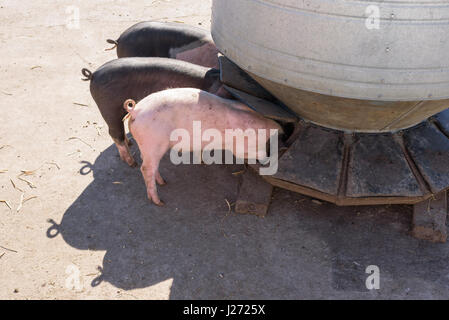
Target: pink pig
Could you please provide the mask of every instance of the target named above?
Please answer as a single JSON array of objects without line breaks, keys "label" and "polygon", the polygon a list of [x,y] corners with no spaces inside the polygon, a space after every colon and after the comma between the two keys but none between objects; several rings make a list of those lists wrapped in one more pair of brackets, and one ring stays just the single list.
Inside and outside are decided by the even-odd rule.
[{"label": "pink pig", "polygon": [[147,189],[148,198],[159,206],[165,205],[158,196],[156,182],[161,185],[166,184],[158,169],[160,160],[169,149],[181,146],[182,152],[197,152],[202,150],[206,147],[216,150],[230,150],[236,155],[237,144],[225,144],[222,140],[214,145],[208,141],[202,141],[198,144],[189,139],[185,143],[173,139],[173,133],[179,130],[190,133],[190,137],[194,136],[194,122],[200,122],[202,130],[212,129],[225,135],[225,131],[233,130],[243,135],[243,131],[251,130],[266,132],[263,136],[258,136],[258,150],[247,150],[251,148],[249,143],[241,145],[245,160],[257,153],[257,158],[262,155],[266,155],[265,150],[266,144],[273,132],[282,132],[280,125],[275,121],[265,118],[245,105],[237,101],[225,99],[198,89],[188,88],[178,88],[166,90],[151,94],[136,104],[133,100],[128,100],[124,103],[124,107],[129,113],[129,128],[140,149],[143,162],[141,169]]}]

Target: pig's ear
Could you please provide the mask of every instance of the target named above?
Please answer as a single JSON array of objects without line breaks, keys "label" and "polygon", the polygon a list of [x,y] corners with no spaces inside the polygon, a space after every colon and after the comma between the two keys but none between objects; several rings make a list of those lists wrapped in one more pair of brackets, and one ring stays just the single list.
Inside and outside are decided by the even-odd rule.
[{"label": "pig's ear", "polygon": [[129,99],[125,101],[123,106],[124,108],[127,112],[131,112],[134,108],[136,106],[136,102],[134,100],[130,99]]}]

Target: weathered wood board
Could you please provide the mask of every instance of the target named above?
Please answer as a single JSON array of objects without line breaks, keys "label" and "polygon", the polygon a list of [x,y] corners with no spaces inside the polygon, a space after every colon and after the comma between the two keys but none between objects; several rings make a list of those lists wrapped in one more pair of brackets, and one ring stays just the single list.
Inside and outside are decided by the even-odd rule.
[{"label": "weathered wood board", "polygon": [[271,201],[273,186],[261,178],[257,173],[252,170],[247,169],[243,175],[238,197],[235,209],[236,213],[245,214],[254,214],[262,217],[266,215]]},{"label": "weathered wood board", "polygon": [[393,196],[397,197],[418,196],[423,196],[424,194],[405,158],[399,145],[394,139],[392,134],[356,134],[354,143],[351,148],[349,160],[346,197],[364,197]]},{"label": "weathered wood board", "polygon": [[303,129],[298,138],[289,149],[282,156],[279,160],[279,165],[278,172],[272,177],[287,181],[326,193],[337,195],[343,158],[344,138],[343,133],[331,130],[327,130],[311,125],[307,125]]},{"label": "weathered wood board", "polygon": [[433,124],[429,121],[412,129],[408,130],[404,133],[404,143],[414,162],[433,193],[437,193],[449,187],[449,139]]}]

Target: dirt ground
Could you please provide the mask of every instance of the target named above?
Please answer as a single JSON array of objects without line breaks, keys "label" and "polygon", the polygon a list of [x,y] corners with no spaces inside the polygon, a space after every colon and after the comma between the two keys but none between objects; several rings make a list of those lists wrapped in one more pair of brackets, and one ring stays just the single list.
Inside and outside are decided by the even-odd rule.
[{"label": "dirt ground", "polygon": [[[241,170],[240,166],[174,166],[165,158],[160,170],[170,183],[159,191],[167,206],[161,209],[147,203],[144,184],[138,169],[131,169],[121,162],[97,108],[90,96],[88,83],[81,81],[81,67],[94,69],[115,57],[114,51],[105,51],[107,38],[115,38],[130,25],[143,20],[174,21],[210,28],[210,0],[100,1],[0,0],[0,101],[1,109],[0,142],[0,199],[8,202],[0,202],[0,299],[304,299],[449,298],[449,244],[434,244],[414,239],[409,234],[412,210],[410,206],[338,207],[276,188],[269,213],[266,218],[228,213],[227,201],[235,203],[239,178],[231,173]],[[377,265],[380,271],[380,290],[368,290],[365,285],[368,265]],[[66,23],[79,8],[80,26]]]}]

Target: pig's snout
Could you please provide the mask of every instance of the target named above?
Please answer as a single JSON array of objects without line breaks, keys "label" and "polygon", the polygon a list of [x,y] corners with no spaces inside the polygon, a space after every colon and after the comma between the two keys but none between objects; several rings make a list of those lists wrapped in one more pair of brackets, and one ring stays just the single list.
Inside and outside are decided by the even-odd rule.
[{"label": "pig's snout", "polygon": [[130,113],[130,111],[131,113],[136,105],[136,102],[134,100],[130,99],[129,99],[125,101],[123,106],[126,111]]}]

